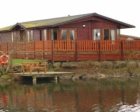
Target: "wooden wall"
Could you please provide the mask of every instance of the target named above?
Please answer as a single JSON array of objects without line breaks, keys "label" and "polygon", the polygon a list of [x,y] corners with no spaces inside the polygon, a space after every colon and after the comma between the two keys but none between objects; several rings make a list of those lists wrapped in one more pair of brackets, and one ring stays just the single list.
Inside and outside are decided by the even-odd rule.
[{"label": "wooden wall", "polygon": [[[114,29],[116,30],[116,34],[117,34],[117,30],[119,25],[115,23],[111,22],[107,20],[102,19],[97,17],[87,17],[89,18],[78,19],[77,21],[66,24],[61,25],[57,26],[58,39],[60,39],[61,29],[73,29],[77,32],[75,33],[78,40],[91,40],[92,38],[92,29],[96,29],[97,28],[102,30],[101,32],[102,38],[103,36],[103,30],[106,29]],[[44,27],[44,29],[38,29],[40,28],[33,29],[26,29],[26,34],[25,32],[23,41],[27,41],[28,40],[27,37],[27,31],[31,31],[32,30],[33,32],[33,40],[40,40],[40,38],[44,38],[44,34],[41,32],[45,29],[47,29],[47,39],[51,40],[51,29],[53,28],[48,28],[50,29]],[[3,42],[11,42],[12,40],[11,36],[11,32],[7,32],[3,33],[0,33],[0,41]],[[14,41],[21,41],[20,38],[20,34],[18,29],[17,34],[17,36],[14,35]],[[82,26],[84,25],[85,27]]]},{"label": "wooden wall", "polygon": [[[105,20],[99,18],[91,17],[89,18],[79,20],[76,22],[63,25],[60,26],[60,28],[75,28],[77,31],[77,39],[80,40],[84,40],[84,39],[88,40],[92,39],[92,29],[98,28],[102,30],[105,29],[115,29],[117,34],[118,24]],[[85,25],[85,27],[82,26]]]},{"label": "wooden wall", "polygon": [[12,32],[3,32],[5,33],[0,33],[0,42],[12,42],[11,33]]}]

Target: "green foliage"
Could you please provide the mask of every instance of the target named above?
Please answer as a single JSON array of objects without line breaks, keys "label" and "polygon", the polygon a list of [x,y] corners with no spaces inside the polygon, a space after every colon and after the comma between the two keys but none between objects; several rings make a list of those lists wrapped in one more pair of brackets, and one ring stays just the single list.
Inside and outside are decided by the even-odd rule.
[{"label": "green foliage", "polygon": [[4,67],[0,67],[0,76],[7,74],[6,68]]},{"label": "green foliage", "polygon": [[37,60],[25,59],[13,59],[12,61],[12,65],[19,65],[23,63],[26,63],[37,62],[41,60]]}]

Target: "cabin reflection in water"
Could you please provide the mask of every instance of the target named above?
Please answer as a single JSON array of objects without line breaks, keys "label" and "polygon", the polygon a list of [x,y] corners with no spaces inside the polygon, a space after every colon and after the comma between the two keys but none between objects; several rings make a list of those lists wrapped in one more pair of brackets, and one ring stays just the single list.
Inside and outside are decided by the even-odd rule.
[{"label": "cabin reflection in water", "polygon": [[13,85],[9,87],[1,89],[0,90],[0,110],[9,110],[10,112],[14,111],[15,112],[65,112],[87,112],[102,111],[106,112],[111,111],[117,111],[122,109],[122,106],[127,105],[136,105],[140,103],[140,100],[139,96],[140,94],[138,82],[129,81],[127,82],[107,82],[102,81],[104,82],[93,81],[95,82],[91,82],[67,83],[69,82],[65,83],[56,84],[52,83],[45,85],[30,86],[24,85]]}]

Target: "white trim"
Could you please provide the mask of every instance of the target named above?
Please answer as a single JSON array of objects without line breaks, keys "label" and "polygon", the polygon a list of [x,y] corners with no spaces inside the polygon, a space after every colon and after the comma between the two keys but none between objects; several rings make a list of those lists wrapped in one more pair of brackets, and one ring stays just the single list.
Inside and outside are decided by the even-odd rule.
[{"label": "white trim", "polygon": [[101,38],[101,29],[93,29],[92,32],[92,39],[95,40],[100,40]]},{"label": "white trim", "polygon": [[33,30],[31,30],[30,33],[30,41],[34,40],[33,39]]},{"label": "white trim", "polygon": [[116,37],[115,36],[115,30],[111,29],[113,30],[110,30],[110,32],[111,40],[114,41]]},{"label": "white trim", "polygon": [[45,29],[43,30],[44,36],[44,40],[47,40],[47,30]]},{"label": "white trim", "polygon": [[30,40],[30,31],[27,31],[27,42],[31,41]]},{"label": "white trim", "polygon": [[11,32],[11,41],[14,42],[14,32]]}]

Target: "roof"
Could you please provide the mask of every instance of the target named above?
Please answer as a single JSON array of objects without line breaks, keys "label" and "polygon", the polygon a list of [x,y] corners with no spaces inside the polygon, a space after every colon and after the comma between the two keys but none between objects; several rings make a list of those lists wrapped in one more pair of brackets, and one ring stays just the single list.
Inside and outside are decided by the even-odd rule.
[{"label": "roof", "polygon": [[95,13],[88,13],[90,14],[85,14],[70,16],[61,17],[48,19],[40,20],[32,21],[17,23],[17,24],[2,28],[0,28],[0,32],[6,31],[10,31],[11,30],[17,25],[20,25],[18,26],[23,27],[27,29],[31,28],[35,28],[44,27],[42,26],[47,27],[52,27],[63,24],[67,23],[83,18],[93,16],[105,19],[109,21],[117,23],[121,25],[122,26],[124,27],[122,28],[134,28],[135,26],[119,21],[105,16]]}]

